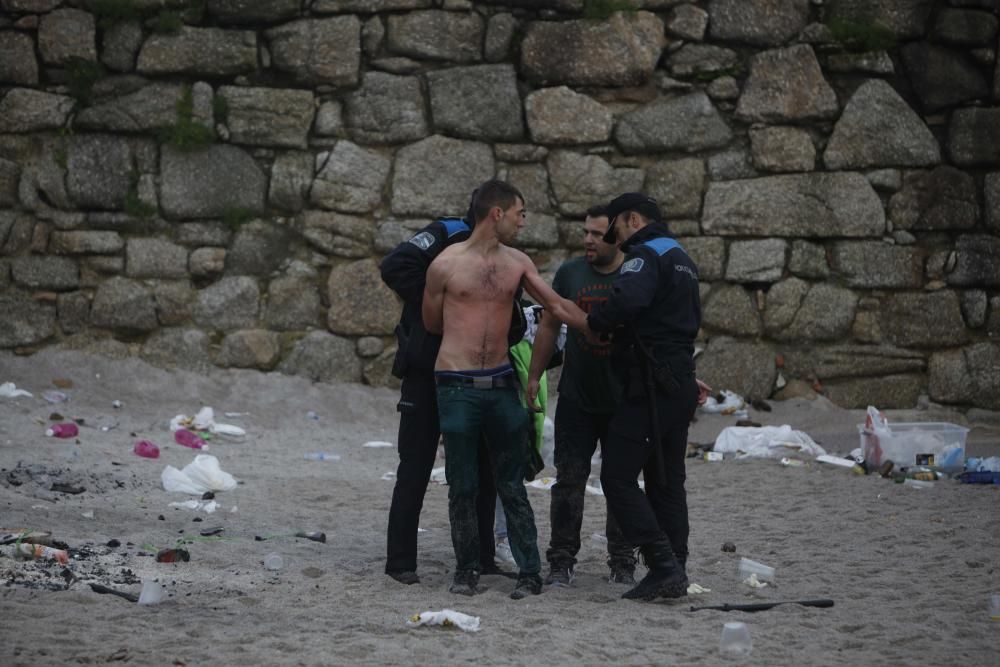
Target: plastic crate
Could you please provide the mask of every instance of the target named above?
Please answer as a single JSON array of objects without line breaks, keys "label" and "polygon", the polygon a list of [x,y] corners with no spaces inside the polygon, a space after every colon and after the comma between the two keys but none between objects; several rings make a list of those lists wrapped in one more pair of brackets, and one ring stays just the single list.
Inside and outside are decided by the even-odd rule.
[{"label": "plastic crate", "polygon": [[860,446],[868,467],[877,468],[890,459],[897,468],[917,465],[935,467],[951,473],[964,470],[966,437],[969,429],[955,424],[942,422],[924,422],[920,423],[889,423],[890,436],[878,435],[866,429],[864,424],[857,425],[860,439]]}]

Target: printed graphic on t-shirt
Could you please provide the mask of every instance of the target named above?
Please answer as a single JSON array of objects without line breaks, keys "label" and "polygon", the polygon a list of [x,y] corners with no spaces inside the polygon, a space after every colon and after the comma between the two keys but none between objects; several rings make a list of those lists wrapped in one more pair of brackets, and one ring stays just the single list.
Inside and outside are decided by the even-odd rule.
[{"label": "printed graphic on t-shirt", "polygon": [[[582,286],[571,299],[588,315],[596,305],[607,300],[609,291],[609,285],[599,283]],[[606,357],[610,355],[610,345],[593,345],[587,342],[586,337],[580,332],[572,331],[580,351],[598,357]]]}]

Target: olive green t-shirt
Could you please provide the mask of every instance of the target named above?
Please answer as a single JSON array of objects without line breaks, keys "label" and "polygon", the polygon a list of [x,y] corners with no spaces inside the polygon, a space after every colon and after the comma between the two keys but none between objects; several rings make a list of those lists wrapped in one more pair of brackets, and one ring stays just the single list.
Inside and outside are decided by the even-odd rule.
[{"label": "olive green t-shirt", "polygon": [[[620,392],[620,382],[613,371],[610,360],[611,345],[597,346],[589,344],[583,334],[571,329],[567,335],[564,354],[564,362],[558,388],[559,400],[570,400],[585,412],[596,414],[613,414]],[[584,257],[579,257],[563,263],[557,271],[553,281],[553,288],[559,295],[576,303],[588,315],[595,304],[605,301],[611,293],[611,286],[618,275],[617,270],[605,275],[593,269]]]}]

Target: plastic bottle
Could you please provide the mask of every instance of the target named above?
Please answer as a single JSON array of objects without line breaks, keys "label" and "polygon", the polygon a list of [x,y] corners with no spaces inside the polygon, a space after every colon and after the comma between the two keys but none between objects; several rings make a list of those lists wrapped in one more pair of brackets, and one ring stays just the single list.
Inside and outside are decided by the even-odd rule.
[{"label": "plastic bottle", "polygon": [[48,437],[67,438],[76,437],[79,432],[77,425],[72,422],[68,423],[53,424],[45,433]]},{"label": "plastic bottle", "polygon": [[69,556],[67,551],[37,544],[22,543],[17,546],[17,553],[24,558],[45,559],[54,560],[62,565],[67,565],[69,561]]},{"label": "plastic bottle", "polygon": [[135,442],[133,449],[134,453],[141,457],[154,459],[159,457],[160,453],[158,446],[151,442],[146,440],[139,440]]},{"label": "plastic bottle", "polygon": [[920,480],[914,479],[907,477],[903,482],[904,486],[908,486],[914,488],[919,488],[923,489],[934,488],[934,483],[929,481]]},{"label": "plastic bottle", "polygon": [[319,461],[336,461],[341,459],[340,455],[324,452],[308,452],[304,454],[304,460]]},{"label": "plastic bottle", "polygon": [[182,428],[174,432],[174,439],[178,444],[195,449],[202,449],[206,444],[204,440],[193,432]]}]

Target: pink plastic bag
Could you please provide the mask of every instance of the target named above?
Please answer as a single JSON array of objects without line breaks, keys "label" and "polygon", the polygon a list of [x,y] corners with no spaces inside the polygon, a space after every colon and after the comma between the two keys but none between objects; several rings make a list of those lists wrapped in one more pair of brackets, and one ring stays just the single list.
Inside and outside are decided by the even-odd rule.
[{"label": "pink plastic bag", "polygon": [[133,450],[135,454],[141,457],[153,459],[158,458],[160,454],[158,446],[151,442],[146,440],[137,440],[134,445]]}]

